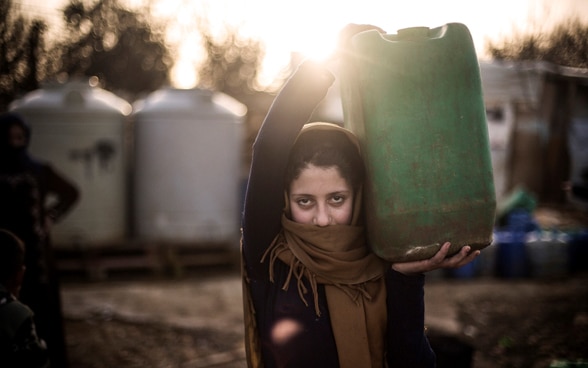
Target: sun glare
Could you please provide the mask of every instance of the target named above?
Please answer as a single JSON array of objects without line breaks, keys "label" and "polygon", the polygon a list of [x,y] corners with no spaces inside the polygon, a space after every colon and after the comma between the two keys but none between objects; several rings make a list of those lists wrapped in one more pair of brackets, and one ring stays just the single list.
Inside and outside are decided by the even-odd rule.
[{"label": "sun glare", "polygon": [[174,66],[171,72],[171,78],[173,82],[173,86],[177,88],[184,89],[194,88],[197,84],[197,78],[195,65],[187,60],[183,59],[179,59]]},{"label": "sun glare", "polygon": [[323,61],[331,57],[335,50],[337,38],[337,29],[332,28],[330,32],[326,32],[322,35],[316,34],[308,34],[299,44],[296,51],[305,57],[319,61]]},{"label": "sun glare", "polygon": [[[238,0],[121,0],[138,8],[151,4],[154,15],[168,21],[168,41],[178,52],[171,76],[173,87],[190,88],[197,84],[197,66],[202,60],[203,54],[199,39],[195,37],[198,20],[204,18],[214,32],[221,31],[225,25],[237,26],[241,35],[261,40],[265,45],[265,57],[259,75],[259,83],[263,86],[270,86],[291,61],[293,53],[306,58],[323,60],[331,55],[335,48],[338,33],[347,23],[372,24],[381,27],[389,33],[396,33],[398,29],[417,26],[436,27],[453,22],[463,23],[469,28],[479,55],[483,49],[485,40],[511,34],[515,28],[519,31],[529,27],[530,17],[535,16],[535,23],[542,25],[576,15],[588,18],[588,0],[559,0],[556,7],[550,0],[500,0],[481,2],[466,0],[448,0],[441,2],[434,0],[416,0],[409,2],[394,0],[387,1],[375,0]],[[65,5],[68,0],[18,0],[31,9],[51,8],[57,19],[59,4]]]},{"label": "sun glare", "polygon": [[[342,26],[341,17],[337,17],[337,8],[330,8],[323,5],[318,9],[307,4],[310,0],[303,0],[289,12],[284,12],[282,6],[275,1],[261,0],[238,2],[223,0],[192,2],[188,0],[175,0],[163,11],[157,11],[158,14],[168,14],[174,20],[170,40],[174,44],[178,45],[178,57],[171,76],[173,86],[181,88],[188,88],[197,84],[197,77],[193,69],[198,63],[197,57],[192,54],[202,53],[195,42],[186,48],[188,34],[192,33],[195,19],[204,15],[212,32],[221,32],[226,25],[237,26],[241,36],[262,40],[265,47],[265,55],[257,82],[263,87],[269,87],[292,60],[292,56],[322,60],[328,58],[334,50],[338,32]],[[170,7],[180,12],[180,16],[171,14]],[[310,13],[307,9],[314,9]]]}]

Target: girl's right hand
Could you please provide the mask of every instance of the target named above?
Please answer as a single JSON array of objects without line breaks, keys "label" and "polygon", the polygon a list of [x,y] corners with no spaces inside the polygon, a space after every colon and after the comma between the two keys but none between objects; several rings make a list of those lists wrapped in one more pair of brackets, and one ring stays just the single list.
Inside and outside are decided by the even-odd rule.
[{"label": "girl's right hand", "polygon": [[480,254],[480,249],[472,252],[470,246],[463,246],[460,251],[451,257],[447,257],[447,256],[451,243],[446,242],[433,257],[425,260],[399,263],[393,263],[391,267],[396,271],[407,275],[423,273],[426,272],[441,268],[459,268],[472,261]]}]

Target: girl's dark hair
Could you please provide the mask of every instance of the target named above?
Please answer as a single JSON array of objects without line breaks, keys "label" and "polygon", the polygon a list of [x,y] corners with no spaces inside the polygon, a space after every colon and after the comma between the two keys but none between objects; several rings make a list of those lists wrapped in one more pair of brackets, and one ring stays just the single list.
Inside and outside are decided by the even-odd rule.
[{"label": "girl's dark hair", "polygon": [[358,149],[343,132],[332,130],[315,130],[304,133],[298,138],[291,151],[285,177],[285,188],[289,188],[290,183],[298,177],[303,169],[307,168],[311,164],[318,167],[334,167],[338,170],[340,174],[348,183],[354,191],[358,190],[364,178],[364,169],[363,162]]}]

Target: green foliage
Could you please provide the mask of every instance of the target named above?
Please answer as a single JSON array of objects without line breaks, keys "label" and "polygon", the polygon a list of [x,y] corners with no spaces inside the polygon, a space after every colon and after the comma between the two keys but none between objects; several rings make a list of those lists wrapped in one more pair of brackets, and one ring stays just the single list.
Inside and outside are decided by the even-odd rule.
[{"label": "green foliage", "polygon": [[163,30],[153,26],[154,22],[145,15],[125,8],[116,0],[100,0],[90,5],[79,0],[72,0],[63,12],[66,30],[62,40],[52,50],[52,60],[56,61],[47,71],[49,76],[86,77],[97,76],[103,88],[125,95],[132,99],[143,93],[148,93],[168,83],[168,78],[171,61],[168,49],[165,44]]},{"label": "green foliage", "polygon": [[37,64],[39,56],[43,49],[43,36],[46,29],[45,23],[37,19],[31,20],[26,19],[14,8],[12,0],[1,0],[0,5],[0,111],[7,109],[8,104],[22,93],[38,88],[38,76]]},{"label": "green foliage", "polygon": [[544,61],[553,63],[558,65],[581,68],[588,68],[588,25],[581,22],[577,18],[557,26],[553,30],[548,33],[544,32],[536,33],[520,34],[516,35],[510,40],[504,39],[497,42],[488,42],[486,46],[486,50],[494,59],[501,60],[515,60]]}]

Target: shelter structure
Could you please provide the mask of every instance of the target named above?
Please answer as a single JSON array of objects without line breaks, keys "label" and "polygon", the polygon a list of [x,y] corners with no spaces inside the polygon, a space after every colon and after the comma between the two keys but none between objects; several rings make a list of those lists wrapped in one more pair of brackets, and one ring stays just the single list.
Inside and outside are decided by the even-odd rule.
[{"label": "shelter structure", "polygon": [[544,62],[480,62],[481,77],[486,108],[496,192],[499,199],[520,186],[535,195],[540,202],[560,204],[570,200],[581,205],[587,198],[582,198],[582,188],[588,187],[588,151],[586,147],[588,140],[588,70],[559,66]]}]

